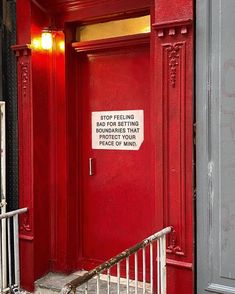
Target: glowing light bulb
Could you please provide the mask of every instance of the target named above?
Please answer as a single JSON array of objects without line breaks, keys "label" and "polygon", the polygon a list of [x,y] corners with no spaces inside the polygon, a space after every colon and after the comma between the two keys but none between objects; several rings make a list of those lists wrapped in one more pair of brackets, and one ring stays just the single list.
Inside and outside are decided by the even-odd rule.
[{"label": "glowing light bulb", "polygon": [[53,49],[52,48],[53,42],[52,37],[52,33],[48,31],[43,31],[41,37],[41,43],[42,49],[47,50]]},{"label": "glowing light bulb", "polygon": [[62,53],[65,49],[65,45],[64,41],[60,41],[58,45],[58,46],[61,52],[62,50]]}]

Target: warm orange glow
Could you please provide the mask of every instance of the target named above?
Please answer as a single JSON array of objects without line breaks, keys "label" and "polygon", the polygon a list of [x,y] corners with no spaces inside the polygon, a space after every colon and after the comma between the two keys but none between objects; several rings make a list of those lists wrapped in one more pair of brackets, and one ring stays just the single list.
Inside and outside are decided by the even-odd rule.
[{"label": "warm orange glow", "polygon": [[41,43],[42,49],[47,50],[51,50],[53,45],[52,33],[50,32],[43,31],[41,37]]},{"label": "warm orange glow", "polygon": [[41,38],[33,38],[31,44],[31,48],[34,50],[41,50]]},{"label": "warm orange glow", "polygon": [[61,41],[58,43],[58,47],[60,51],[64,51],[65,49],[65,45],[64,41]]},{"label": "warm orange glow", "polygon": [[52,54],[53,50],[55,50],[59,52],[64,52],[65,50],[65,43],[61,33],[58,33],[50,32],[43,30],[41,36],[35,36],[31,41],[31,46],[30,44],[31,49],[35,51],[39,51],[44,52],[42,51],[48,52],[49,50]]}]

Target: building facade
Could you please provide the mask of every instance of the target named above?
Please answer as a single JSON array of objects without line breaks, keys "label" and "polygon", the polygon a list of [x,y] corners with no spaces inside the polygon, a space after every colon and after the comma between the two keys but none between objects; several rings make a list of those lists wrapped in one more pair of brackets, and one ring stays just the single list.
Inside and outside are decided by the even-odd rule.
[{"label": "building facade", "polygon": [[[174,231],[167,241],[168,261],[168,293],[192,293],[194,286],[194,276],[193,169],[193,43],[194,37],[193,2],[188,0],[180,1],[106,1],[39,1],[17,0],[17,43],[13,48],[17,58],[18,80],[19,148],[19,196],[20,206],[29,207],[29,212],[22,220],[20,230],[22,285],[27,289],[32,289],[34,281],[49,271],[69,272],[81,268],[89,269],[164,227],[170,225],[174,226]],[[52,33],[52,48],[42,48],[42,32]],[[130,27],[125,23],[121,32],[115,32],[115,27],[121,27],[123,22],[130,22]]]},{"label": "building facade", "polygon": [[[17,39],[12,48],[17,60],[18,100],[18,119],[8,120],[18,122],[19,170],[14,164],[12,170],[19,172],[19,207],[29,207],[28,213],[20,219],[21,277],[23,288],[33,290],[35,281],[50,271],[67,273],[80,269],[90,269],[151,234],[169,225],[173,227],[173,232],[167,240],[168,293],[234,293],[235,286],[234,282],[233,241],[234,226],[233,191],[233,76],[234,36],[231,31],[235,6],[234,1],[177,0],[173,1],[157,0],[83,0],[75,1],[49,0],[16,0]],[[11,142],[10,146],[16,146],[18,142]]]}]

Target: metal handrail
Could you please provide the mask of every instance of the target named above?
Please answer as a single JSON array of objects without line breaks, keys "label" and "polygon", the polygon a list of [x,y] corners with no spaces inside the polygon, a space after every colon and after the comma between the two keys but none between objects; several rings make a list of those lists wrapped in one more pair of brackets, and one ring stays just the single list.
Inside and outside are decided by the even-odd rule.
[{"label": "metal handrail", "polygon": [[28,211],[28,208],[22,208],[20,209],[19,209],[12,211],[6,213],[0,214],[0,220],[2,219],[6,219],[12,217],[16,215],[19,215]]},{"label": "metal handrail", "polygon": [[[0,214],[0,235],[5,234],[6,238],[2,238],[0,242],[0,293],[7,293],[14,290],[14,293],[20,293],[19,288],[20,290],[20,275],[19,252],[19,222],[18,215],[28,212],[28,208],[23,208],[19,209],[5,213]],[[3,251],[2,248],[7,248],[7,252]],[[3,261],[6,260],[6,262]]]},{"label": "metal handrail", "polygon": [[[149,244],[153,243],[155,240],[159,240],[160,238],[164,237],[172,231],[172,227],[166,227],[160,231],[150,236],[139,243],[138,243],[132,247],[127,249],[119,254],[112,258],[86,273],[82,276],[80,276],[77,278],[66,284],[62,289],[60,293],[63,294],[75,293],[77,288],[86,283],[94,277],[104,272],[104,271],[108,271],[109,269],[123,260],[128,258],[131,255],[138,252],[139,250],[144,248]],[[165,253],[165,247],[163,250],[164,250]]]}]

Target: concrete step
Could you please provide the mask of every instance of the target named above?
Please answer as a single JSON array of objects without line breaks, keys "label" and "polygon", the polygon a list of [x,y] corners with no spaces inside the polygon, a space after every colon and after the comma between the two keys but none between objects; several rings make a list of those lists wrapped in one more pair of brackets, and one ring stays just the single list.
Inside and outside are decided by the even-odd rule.
[{"label": "concrete step", "polygon": [[[56,273],[50,273],[35,282],[35,294],[58,294],[64,285],[69,282],[85,273],[85,271],[80,271],[67,275]],[[107,294],[107,275],[100,275],[100,294]],[[95,277],[89,281],[88,288],[88,294],[96,294],[97,279]],[[110,294],[117,294],[117,278],[112,276],[111,277],[110,290]],[[121,278],[120,285],[120,294],[126,294],[126,279]],[[134,288],[135,282],[131,279],[129,283],[130,284],[129,293],[134,294],[135,292],[135,286]],[[143,283],[139,281],[138,286],[138,294],[143,294]],[[85,293],[85,285],[78,288],[76,293],[83,294]],[[146,282],[146,294],[150,294],[150,285]]]}]

